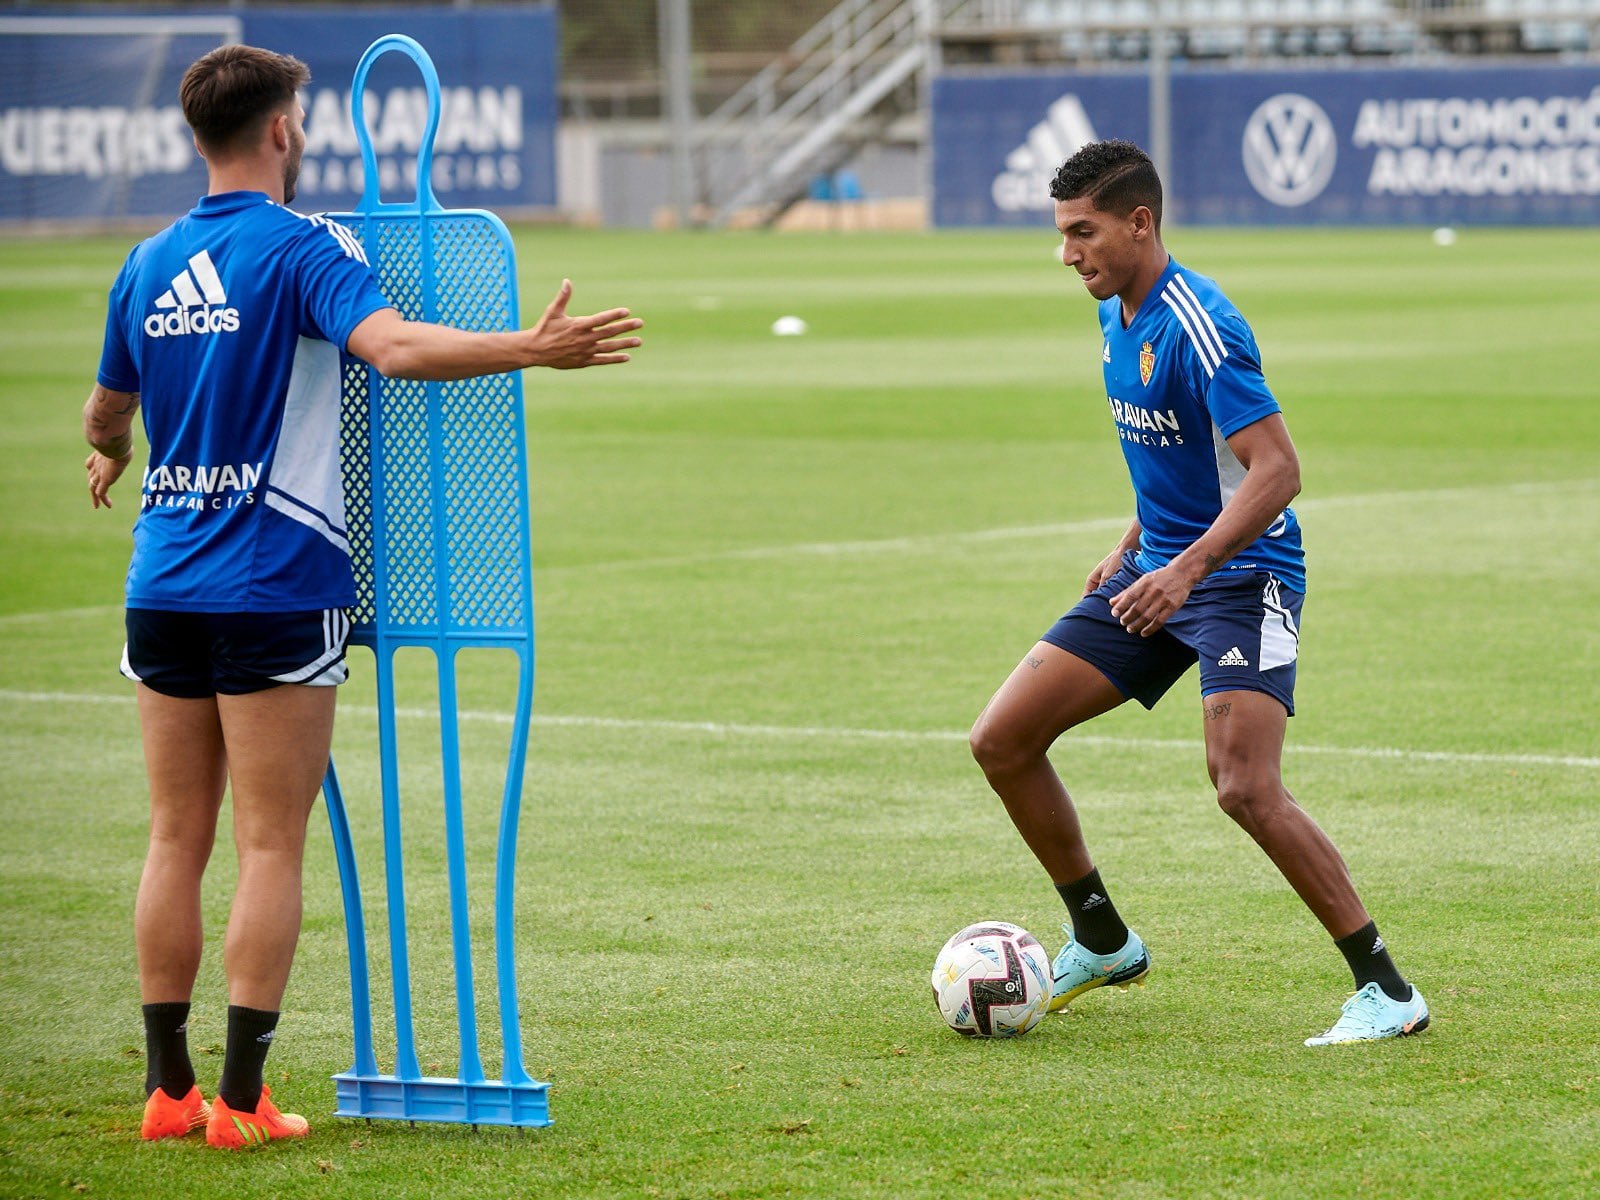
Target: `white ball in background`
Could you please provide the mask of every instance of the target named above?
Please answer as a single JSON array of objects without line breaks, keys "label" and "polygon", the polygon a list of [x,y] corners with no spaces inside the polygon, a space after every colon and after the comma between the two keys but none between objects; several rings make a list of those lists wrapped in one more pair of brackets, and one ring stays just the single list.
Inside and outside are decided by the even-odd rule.
[{"label": "white ball in background", "polygon": [[1442,247],[1454,245],[1457,240],[1457,232],[1451,227],[1445,226],[1434,229],[1432,239],[1435,244]]},{"label": "white ball in background", "polygon": [[808,325],[802,318],[792,315],[784,315],[775,320],[770,331],[776,336],[800,336],[806,334],[808,330]]}]

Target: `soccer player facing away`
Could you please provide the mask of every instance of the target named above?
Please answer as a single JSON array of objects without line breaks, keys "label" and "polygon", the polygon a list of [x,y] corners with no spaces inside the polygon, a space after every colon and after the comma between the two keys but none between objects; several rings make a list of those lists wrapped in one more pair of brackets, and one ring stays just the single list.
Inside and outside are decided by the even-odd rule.
[{"label": "soccer player facing away", "polygon": [[1059,735],[1134,698],[1149,709],[1198,660],[1207,768],[1221,806],[1263,849],[1334,940],[1354,973],[1357,990],[1331,1028],[1305,1041],[1309,1047],[1418,1033],[1430,1020],[1424,997],[1398,973],[1333,844],[1283,786],[1280,763],[1287,718],[1292,714],[1300,613],[1306,585],[1299,525],[1289,503],[1300,489],[1299,464],[1279,407],[1264,379],[1252,330],[1215,283],[1171,259],[1161,238],[1162,186],[1150,158],[1131,142],[1105,141],[1087,145],[1063,164],[1051,184],[1064,261],[1100,303],[1105,391],[1134,487],[1137,514],[1116,547],[1088,573],[1083,598],[1042,637],[994,696],[972,729],[971,749],[1026,843],[1049,874],[1070,911],[1069,940],[1054,963],[1053,1010],[1092,988],[1140,981],[1151,966],[1143,941],[1123,923],[1090,856],[1071,799],[1045,754]]},{"label": "soccer player facing away", "polygon": [[[305,1119],[278,1111],[262,1081],[301,922],[301,869],[307,821],[329,760],[336,686],[346,678],[347,607],[356,599],[343,518],[339,459],[340,351],[348,351],[393,378],[446,380],[541,366],[575,368],[626,361],[642,323],[620,307],[582,318],[566,315],[572,284],[565,282],[536,326],[516,332],[473,333],[405,320],[383,297],[358,240],[336,224],[290,211],[305,140],[299,91],[310,79],[303,62],[237,44],[211,52],[190,66],[181,84],[181,106],[208,171],[208,192],[186,216],[132,250],[112,289],[98,379],[84,410],[89,492],[97,509],[132,460],[134,414],[142,407],[148,451],[126,590],[126,645],[120,669],[136,686],[151,802],[151,834],[136,906],[135,927],[148,1054],[144,1138],[179,1136],[202,1127],[213,1146],[238,1147],[307,1134]],[[184,1035],[203,942],[199,892],[225,787],[231,784],[239,873],[223,950],[229,1000],[226,1051],[215,1103],[201,1097]]]}]

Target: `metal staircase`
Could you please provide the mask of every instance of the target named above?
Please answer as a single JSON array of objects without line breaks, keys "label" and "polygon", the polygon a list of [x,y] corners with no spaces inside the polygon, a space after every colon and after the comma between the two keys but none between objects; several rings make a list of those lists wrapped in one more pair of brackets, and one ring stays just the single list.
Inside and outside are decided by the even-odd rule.
[{"label": "metal staircase", "polygon": [[892,120],[915,107],[916,89],[935,59],[935,29],[975,0],[844,0],[788,50],[701,122],[695,132],[694,151],[701,221],[722,226],[734,220],[768,224],[806,193],[811,179],[843,164],[865,144],[882,135]]}]

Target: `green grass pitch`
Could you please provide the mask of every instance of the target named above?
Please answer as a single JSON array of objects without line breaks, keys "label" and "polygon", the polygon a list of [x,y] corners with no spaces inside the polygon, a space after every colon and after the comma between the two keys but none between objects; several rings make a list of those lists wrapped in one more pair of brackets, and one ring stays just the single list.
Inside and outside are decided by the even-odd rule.
[{"label": "green grass pitch", "polygon": [[[966,1042],[943,1029],[928,994],[928,967],[947,934],[980,917],[1016,920],[1056,948],[1063,911],[966,753],[964,731],[1011,666],[1070,601],[1129,516],[1129,489],[1101,387],[1093,305],[1037,234],[694,236],[531,230],[518,233],[525,314],[535,316],[564,273],[577,280],[575,311],[627,303],[648,320],[647,345],[629,367],[528,377],[540,657],[520,859],[519,948],[528,1067],[552,1085],[553,1127],[532,1133],[333,1120],[330,1074],[351,1064],[343,924],[326,820],[314,813],[304,936],[268,1081],[314,1124],[310,1141],[237,1157],[137,1139],[143,1065],[130,925],[146,820],[131,688],[114,673],[136,476],[122,481],[111,513],[88,509],[78,414],[96,365],[105,296],[128,240],[0,241],[0,821],[0,1196],[485,1197],[1580,1197],[1600,1193],[1600,786],[1599,709],[1600,379],[1600,233],[1468,230],[1448,249],[1419,231],[1173,232],[1173,252],[1220,282],[1253,322],[1303,460],[1310,587],[1287,782],[1340,846],[1398,961],[1432,1002],[1434,1028],[1402,1042],[1313,1053],[1299,1044],[1334,1018],[1350,981],[1328,938],[1207,793],[1192,675],[1155,711],[1116,712],[1055,748],[1108,884],[1156,958],[1147,989],[1093,994],[1015,1043]],[[425,873],[410,894],[423,1066],[453,1074],[454,1028],[428,721],[404,722],[412,854]],[[505,664],[488,653],[463,664],[475,905],[486,926],[494,780],[511,690]],[[382,945],[370,658],[358,650],[335,745],[361,832],[372,939]],[[219,941],[233,868],[225,824],[206,894],[212,934],[190,1034],[203,1084],[215,1087],[225,1018]],[[400,703],[426,709],[432,696],[417,662]],[[770,336],[786,312],[810,322],[805,338]],[[481,1022],[493,1072],[497,1014],[486,1002]]]}]

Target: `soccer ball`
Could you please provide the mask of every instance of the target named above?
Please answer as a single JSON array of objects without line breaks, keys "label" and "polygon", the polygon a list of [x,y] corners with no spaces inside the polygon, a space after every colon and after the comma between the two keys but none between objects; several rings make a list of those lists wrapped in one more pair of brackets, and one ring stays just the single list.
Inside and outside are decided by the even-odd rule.
[{"label": "soccer ball", "polygon": [[963,928],[947,941],[936,958],[931,977],[935,1001],[946,1023],[957,1033],[969,1037],[1014,1037],[1026,1033],[1044,1018],[1051,995],[1052,967],[1046,951],[1034,937],[1019,926],[1001,921],[986,921]]}]

